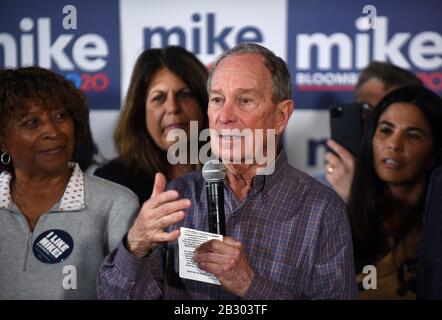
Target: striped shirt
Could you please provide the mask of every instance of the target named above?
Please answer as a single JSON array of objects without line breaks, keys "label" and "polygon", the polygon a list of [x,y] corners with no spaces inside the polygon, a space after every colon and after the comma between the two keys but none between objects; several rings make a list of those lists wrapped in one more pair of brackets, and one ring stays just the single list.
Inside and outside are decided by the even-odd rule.
[{"label": "striped shirt", "polygon": [[[251,284],[243,299],[355,299],[358,295],[353,260],[352,243],[346,207],[344,203],[336,193],[308,175],[289,166],[283,149],[276,160],[274,172],[270,175],[255,175],[253,186],[243,201],[238,201],[232,191],[226,185],[225,190],[226,233],[243,244],[249,263],[255,274]],[[179,278],[178,244],[175,240],[158,248],[145,258],[139,258],[128,253],[123,241],[117,250],[108,255],[100,269],[97,282],[99,299],[240,299],[220,286]],[[184,220],[170,228],[184,227],[208,231],[207,205],[205,185],[201,172],[193,172],[172,181],[167,188],[177,190],[182,198],[189,198],[192,203]]]}]

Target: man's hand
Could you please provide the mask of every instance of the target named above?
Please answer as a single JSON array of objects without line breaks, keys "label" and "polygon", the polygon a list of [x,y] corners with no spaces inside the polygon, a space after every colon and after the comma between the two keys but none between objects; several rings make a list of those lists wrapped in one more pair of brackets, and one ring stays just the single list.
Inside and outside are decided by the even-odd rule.
[{"label": "man's hand", "polygon": [[230,237],[224,237],[223,241],[215,240],[211,240],[200,245],[197,249],[194,259],[198,264],[199,268],[207,272],[214,274],[223,286],[229,291],[240,297],[244,296],[251,284],[254,274],[247,260],[242,244]]},{"label": "man's hand", "polygon": [[351,186],[354,174],[356,160],[354,156],[347,150],[342,146],[332,140],[328,140],[327,145],[339,156],[337,156],[331,152],[326,152],[325,159],[327,163],[326,167],[327,173],[327,180],[332,186],[337,193],[347,202],[349,197],[350,191]]},{"label": "man's hand", "polygon": [[175,230],[169,233],[165,232],[164,229],[184,219],[186,213],[182,210],[189,208],[191,205],[190,199],[185,199],[177,200],[179,196],[178,192],[174,190],[165,191],[166,185],[166,179],[162,173],[157,173],[155,177],[155,181],[151,197],[143,205],[133,225],[129,230],[127,238],[128,250],[136,256],[141,257],[145,256],[154,248],[160,244],[166,242],[174,241],[178,238],[180,234],[179,230]]}]

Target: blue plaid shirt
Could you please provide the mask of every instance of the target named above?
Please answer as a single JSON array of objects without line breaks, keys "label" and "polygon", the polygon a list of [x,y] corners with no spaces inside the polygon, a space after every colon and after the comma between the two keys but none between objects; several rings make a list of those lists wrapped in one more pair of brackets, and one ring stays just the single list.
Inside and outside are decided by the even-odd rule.
[{"label": "blue plaid shirt", "polygon": [[[277,156],[274,174],[256,176],[245,200],[239,202],[228,187],[224,188],[225,195],[226,233],[243,244],[249,262],[255,273],[252,283],[243,299],[353,299],[358,297],[353,261],[352,244],[347,211],[344,203],[337,194],[308,175],[289,166],[284,150]],[[220,286],[180,278],[178,274],[178,243],[175,241],[160,247],[147,257],[139,258],[130,254],[122,242],[118,248],[106,258],[100,269],[98,277],[98,297],[105,299],[240,299]],[[183,226],[208,232],[207,206],[205,184],[200,172],[192,172],[171,182],[167,188],[179,191],[180,197],[190,199],[192,204],[184,221],[171,227],[172,229]]]}]

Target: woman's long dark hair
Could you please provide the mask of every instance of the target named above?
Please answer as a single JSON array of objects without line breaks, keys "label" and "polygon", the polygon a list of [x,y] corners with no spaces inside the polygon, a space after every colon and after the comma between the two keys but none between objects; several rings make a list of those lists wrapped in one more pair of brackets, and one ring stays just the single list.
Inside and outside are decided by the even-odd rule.
[{"label": "woman's long dark hair", "polygon": [[208,96],[206,89],[206,83],[208,75],[207,69],[197,58],[194,54],[179,46],[170,46],[162,49],[149,49],[142,52],[139,56],[134,67],[126,99],[123,107],[120,116],[114,136],[115,145],[120,159],[126,167],[131,169],[132,175],[145,174],[153,175],[158,171],[165,173],[168,171],[167,152],[160,149],[148,132],[146,126],[146,101],[147,89],[153,77],[163,68],[167,68],[186,83],[198,104],[203,115],[204,123],[199,125],[199,130],[204,129],[208,124],[207,114]]},{"label": "woman's long dark hair", "polygon": [[374,167],[372,141],[375,134],[380,116],[394,103],[411,103],[420,109],[430,127],[433,143],[433,151],[434,167],[442,162],[442,99],[431,91],[423,87],[402,87],[391,92],[382,99],[374,110],[364,134],[363,142],[357,163],[351,188],[348,206],[352,230],[356,264],[357,271],[364,265],[372,263],[376,257],[378,248],[384,208],[387,202],[386,193],[386,185],[377,175]]}]

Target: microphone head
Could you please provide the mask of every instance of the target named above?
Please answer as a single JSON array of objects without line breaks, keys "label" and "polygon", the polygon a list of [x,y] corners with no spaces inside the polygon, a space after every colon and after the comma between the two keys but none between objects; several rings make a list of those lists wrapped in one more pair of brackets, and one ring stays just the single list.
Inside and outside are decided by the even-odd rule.
[{"label": "microphone head", "polygon": [[226,173],[226,169],[223,163],[216,159],[214,159],[206,162],[203,167],[202,172],[203,177],[206,182],[219,182],[224,180]]}]

